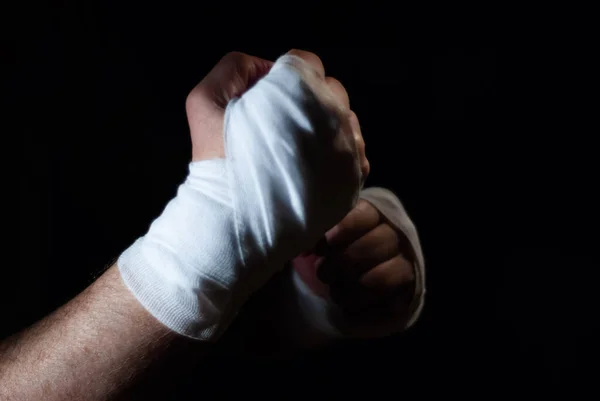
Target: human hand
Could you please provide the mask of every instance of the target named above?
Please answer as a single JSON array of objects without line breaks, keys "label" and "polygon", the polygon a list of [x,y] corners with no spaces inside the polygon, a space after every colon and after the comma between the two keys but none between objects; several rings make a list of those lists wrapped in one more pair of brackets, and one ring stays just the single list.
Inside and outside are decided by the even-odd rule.
[{"label": "human hand", "polygon": [[[238,52],[231,52],[222,58],[209,73],[189,94],[186,100],[186,110],[193,148],[193,161],[224,157],[225,153],[224,149],[223,132],[225,109],[230,100],[240,96],[257,82],[261,78],[267,74],[274,62]],[[349,97],[343,85],[333,77],[325,76],[325,70],[321,60],[315,53],[294,49],[287,53],[296,56],[307,62],[313,71],[305,71],[304,78],[319,97],[321,101],[335,108],[346,117],[351,128],[356,149],[359,157],[361,174],[364,181],[369,172],[369,163],[365,154],[365,145],[356,114],[350,110]],[[336,98],[331,100],[331,94]]]},{"label": "human hand", "polygon": [[366,338],[385,336],[404,329],[412,311],[411,307],[415,290],[415,261],[414,252],[408,239],[385,221],[377,209],[367,201],[361,200],[353,210],[337,225],[326,234],[326,241],[319,245],[314,253],[300,256],[293,260],[293,267],[300,278],[312,292],[331,304],[333,313],[329,318],[333,326],[345,336]]}]

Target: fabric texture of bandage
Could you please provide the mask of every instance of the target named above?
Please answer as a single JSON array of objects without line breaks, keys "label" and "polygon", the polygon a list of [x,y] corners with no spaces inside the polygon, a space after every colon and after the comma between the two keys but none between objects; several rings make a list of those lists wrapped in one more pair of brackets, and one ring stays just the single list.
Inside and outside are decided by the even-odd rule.
[{"label": "fabric texture of bandage", "polygon": [[[388,223],[407,238],[411,246],[412,255],[407,255],[413,262],[415,281],[415,291],[412,303],[409,308],[408,319],[398,323],[397,331],[401,331],[409,328],[418,320],[424,305],[426,289],[425,282],[425,262],[417,230],[401,202],[392,192],[384,188],[375,187],[362,190],[359,197],[369,202],[377,209]],[[317,295],[312,292],[295,270],[292,271],[292,279],[299,309],[305,321],[315,329],[328,337],[341,337],[352,336],[351,328],[345,327],[341,313],[333,302]]]},{"label": "fabric texture of bandage", "polygon": [[338,222],[357,202],[360,185],[358,159],[349,125],[333,95],[318,82],[315,72],[301,59],[287,54],[279,59],[269,73],[239,98],[232,100],[227,106],[224,125],[225,158],[190,163],[187,180],[179,187],[177,195],[166,207],[161,216],[153,222],[148,232],[121,255],[117,263],[124,282],[144,307],[163,324],[182,335],[204,340],[215,340],[229,324],[246,299],[290,259],[313,246],[324,233]]}]

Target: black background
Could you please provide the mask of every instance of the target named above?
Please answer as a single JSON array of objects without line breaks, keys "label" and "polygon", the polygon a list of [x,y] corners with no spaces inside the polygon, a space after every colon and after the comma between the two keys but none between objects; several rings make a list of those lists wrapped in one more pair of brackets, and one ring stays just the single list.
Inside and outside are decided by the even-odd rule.
[{"label": "black background", "polygon": [[362,395],[399,397],[420,392],[460,395],[475,394],[486,398],[501,393],[580,392],[598,370],[591,352],[591,330],[598,315],[591,303],[595,288],[590,272],[597,268],[594,197],[594,148],[543,106],[546,92],[538,89],[543,72],[536,66],[553,60],[553,54],[497,50],[489,45],[441,46],[436,42],[417,40],[426,28],[405,34],[406,15],[395,20],[390,10],[373,7],[337,17],[335,12],[303,14],[286,24],[245,19],[241,10],[97,7],[84,2],[77,6],[56,5],[33,14],[10,58],[9,91],[23,145],[18,167],[21,178],[21,245],[18,283],[2,281],[14,300],[3,309],[2,335],[8,335],[37,320],[80,292],[94,277],[148,227],[185,177],[190,151],[184,104],[187,93],[227,51],[238,50],[272,60],[293,47],[314,51],[323,59],[327,74],[338,78],[347,87],[353,109],[359,116],[373,171],[366,185],[386,186],[398,193],[419,229],[427,263],[428,297],[422,320],[407,334],[386,340],[347,344],[295,360],[273,363],[218,359],[172,393],[175,399],[223,397],[241,394],[283,397]]}]

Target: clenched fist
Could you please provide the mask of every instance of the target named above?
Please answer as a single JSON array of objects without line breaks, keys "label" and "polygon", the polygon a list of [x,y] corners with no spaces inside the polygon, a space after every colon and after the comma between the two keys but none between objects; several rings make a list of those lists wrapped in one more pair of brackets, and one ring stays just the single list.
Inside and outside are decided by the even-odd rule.
[{"label": "clenched fist", "polygon": [[379,337],[397,332],[406,327],[407,322],[411,317],[415,295],[415,250],[406,236],[396,228],[368,201],[360,200],[356,207],[337,225],[326,234],[326,240],[319,244],[313,253],[296,258],[293,262],[293,266],[301,279],[312,292],[333,305],[337,313],[330,317],[332,323],[343,335],[353,337]]},{"label": "clenched fist", "polygon": [[[232,52],[224,56],[202,81],[191,91],[186,100],[186,109],[193,148],[193,161],[225,157],[223,136],[224,116],[226,107],[230,100],[240,96],[250,88],[272,68],[274,62],[238,52]],[[310,71],[305,71],[304,78],[323,103],[336,109],[340,115],[344,115],[352,133],[354,145],[360,161],[360,169],[364,181],[369,171],[369,163],[365,154],[365,145],[356,114],[350,108],[348,95],[342,84],[334,78],[325,75],[325,70],[321,59],[314,53],[294,49],[287,53],[299,57],[312,67]]]}]

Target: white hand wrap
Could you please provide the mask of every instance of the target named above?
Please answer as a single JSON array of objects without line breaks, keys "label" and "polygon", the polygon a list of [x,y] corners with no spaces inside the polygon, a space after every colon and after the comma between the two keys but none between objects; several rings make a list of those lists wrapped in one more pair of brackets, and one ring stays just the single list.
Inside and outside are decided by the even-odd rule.
[{"label": "white hand wrap", "polygon": [[316,78],[312,69],[299,58],[287,55],[279,59],[270,72],[240,98],[231,101],[226,109],[224,134],[226,158],[191,163],[188,178],[160,217],[154,221],[148,232],[121,255],[118,264],[124,282],[148,311],[169,328],[181,334],[198,339],[213,340],[221,334],[245,300],[290,259],[313,246],[321,236],[351,210],[357,200],[360,182],[358,163],[349,125],[331,94]]}]

